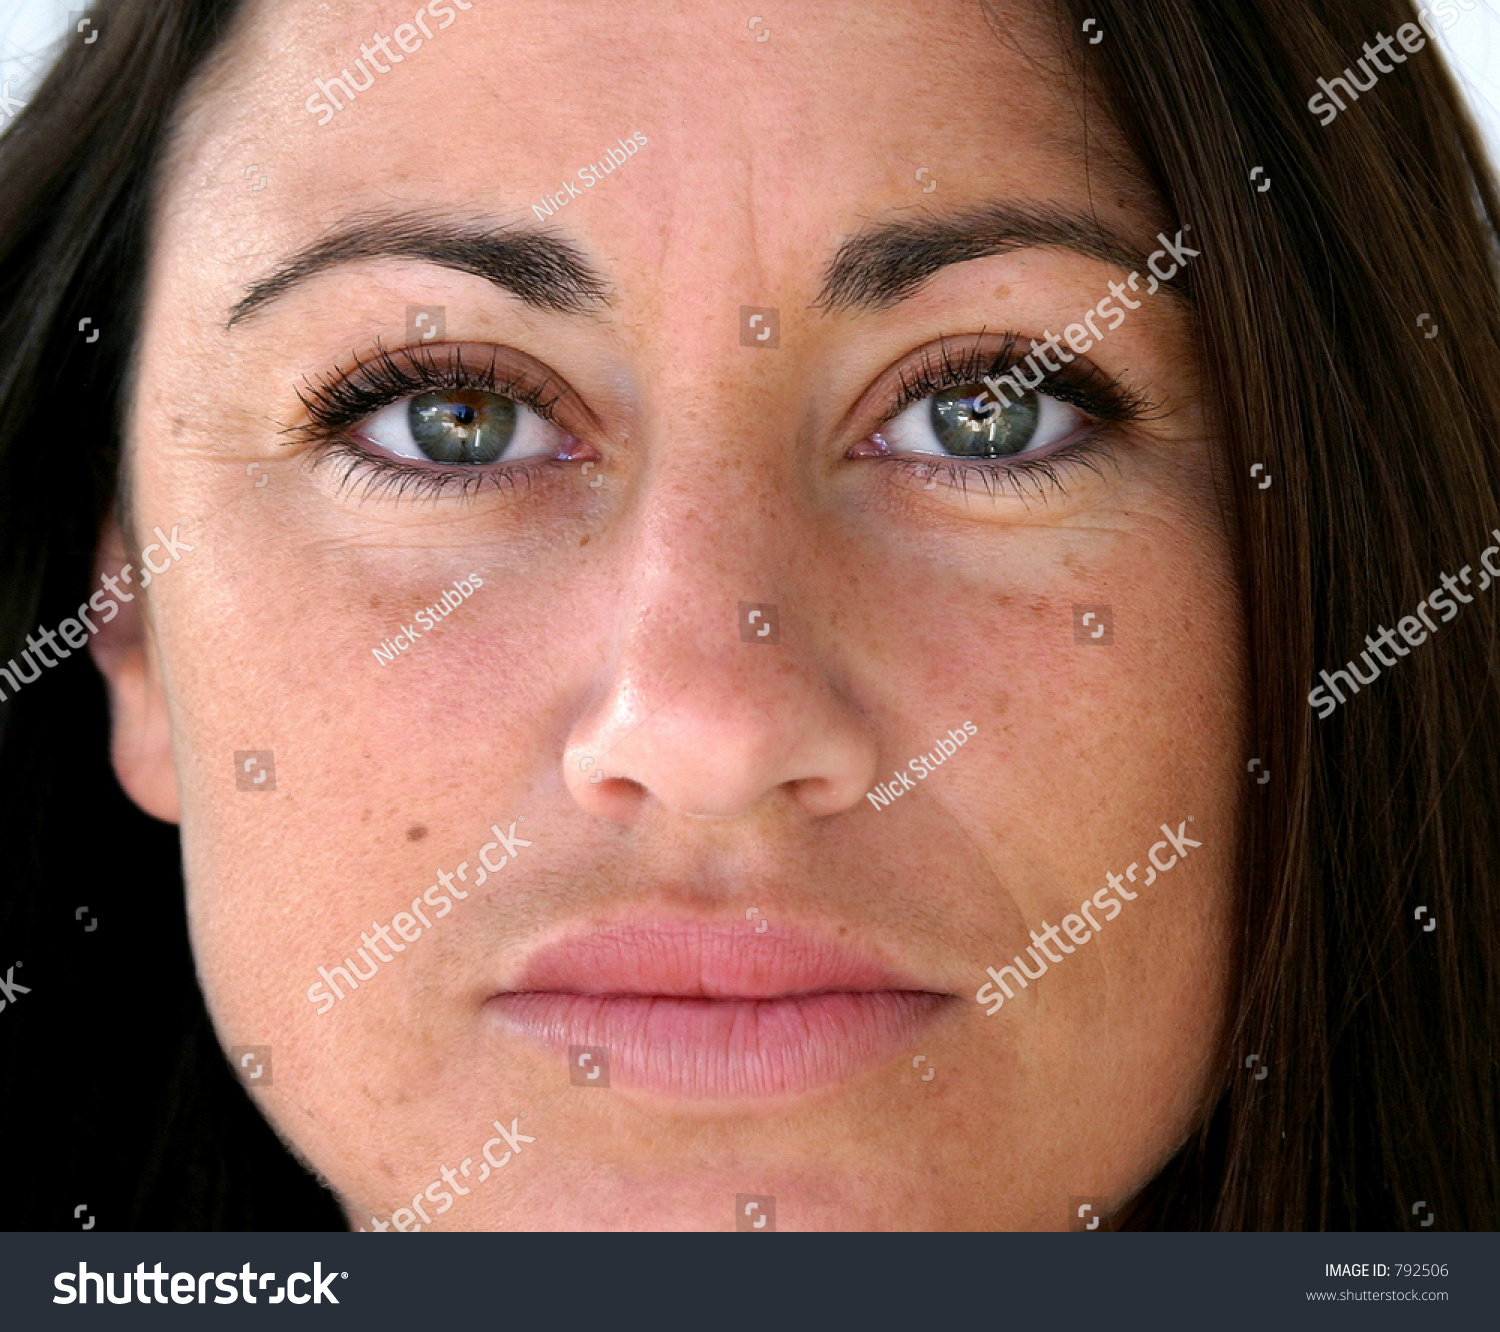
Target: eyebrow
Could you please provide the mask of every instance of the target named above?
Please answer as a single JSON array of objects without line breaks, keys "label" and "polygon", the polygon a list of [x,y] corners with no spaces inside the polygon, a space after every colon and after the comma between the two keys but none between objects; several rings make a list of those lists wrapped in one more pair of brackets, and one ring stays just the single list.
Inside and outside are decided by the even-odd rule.
[{"label": "eyebrow", "polygon": [[602,276],[571,243],[530,227],[492,228],[419,214],[365,216],[349,220],[331,234],[293,255],[269,276],[253,284],[232,309],[226,328],[234,325],[316,275],[343,264],[381,258],[415,259],[478,276],[513,293],[528,305],[557,313],[581,314],[608,304],[608,288]]},{"label": "eyebrow", "polygon": [[[1018,206],[993,202],[950,215],[884,223],[869,227],[845,241],[827,267],[823,288],[815,306],[833,311],[875,311],[886,309],[909,297],[933,274],[950,265],[1030,247],[1060,247],[1113,265],[1127,272],[1146,270],[1146,257],[1126,239],[1088,214],[1047,206]],[[1176,277],[1162,286],[1184,297],[1184,287]]]}]

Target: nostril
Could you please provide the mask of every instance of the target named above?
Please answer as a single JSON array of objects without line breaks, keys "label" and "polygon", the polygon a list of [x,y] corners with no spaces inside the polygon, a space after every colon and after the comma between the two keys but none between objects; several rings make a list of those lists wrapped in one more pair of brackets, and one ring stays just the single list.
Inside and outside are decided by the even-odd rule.
[{"label": "nostril", "polygon": [[835,813],[844,808],[850,803],[845,798],[840,784],[826,778],[817,777],[796,780],[787,784],[787,790],[804,809],[815,816]]},{"label": "nostril", "polygon": [[626,796],[640,796],[645,794],[645,788],[643,784],[632,779],[621,777],[607,778],[600,785],[608,789],[611,794]]},{"label": "nostril", "polygon": [[646,788],[641,782],[621,775],[614,775],[609,772],[607,764],[587,754],[577,763],[580,773],[586,775],[587,783],[601,795],[616,798],[636,798],[645,794]]},{"label": "nostril", "polygon": [[647,805],[648,788],[640,782],[627,777],[605,775],[598,782],[572,787],[575,796],[587,812],[630,826],[641,816]]}]

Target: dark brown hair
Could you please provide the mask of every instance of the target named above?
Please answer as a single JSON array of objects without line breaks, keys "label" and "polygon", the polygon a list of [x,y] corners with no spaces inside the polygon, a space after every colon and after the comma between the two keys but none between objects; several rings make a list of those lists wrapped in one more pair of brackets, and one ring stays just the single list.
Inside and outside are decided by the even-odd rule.
[{"label": "dark brown hair", "polygon": [[[1418,1226],[1431,1213],[1438,1228],[1494,1228],[1500,1220],[1496,829],[1500,829],[1500,718],[1493,597],[1480,595],[1440,632],[1323,721],[1307,701],[1320,671],[1358,655],[1366,636],[1412,612],[1445,573],[1473,564],[1500,522],[1495,425],[1500,422],[1500,319],[1496,299],[1496,189],[1485,151],[1440,53],[1430,42],[1327,124],[1306,103],[1364,47],[1417,17],[1405,0],[1249,0],[1226,5],[1165,0],[1065,0],[1083,79],[1093,79],[1170,215],[1196,227],[1190,279],[1236,528],[1249,649],[1249,733],[1239,769],[1258,756],[1263,766],[1246,784],[1236,999],[1223,1067],[1225,1092],[1198,1135],[1116,1221],[1131,1228],[1387,1229]],[[1105,32],[1097,44],[1082,36],[1085,17]]]},{"label": "dark brown hair", "polygon": [[[1130,1228],[1403,1228],[1423,1200],[1441,1228],[1494,1228],[1500,1219],[1494,837],[1500,825],[1500,724],[1492,601],[1481,595],[1428,643],[1320,722],[1306,698],[1319,669],[1339,665],[1487,545],[1500,513],[1491,425],[1500,419],[1500,318],[1496,309],[1496,192],[1477,135],[1436,49],[1413,56],[1325,127],[1305,103],[1367,43],[1416,17],[1400,0],[1062,0],[1062,38],[1087,98],[1100,99],[1137,154],[1168,215],[1195,228],[1189,281],[1236,529],[1249,649],[1247,751],[1271,780],[1246,779],[1235,990],[1217,1095],[1194,1136],[1115,1220]],[[187,945],[175,833],[129,806],[110,775],[101,681],[80,654],[0,706],[0,839],[8,860],[0,926],[32,987],[0,1029],[0,1075],[10,1140],[33,1148],[6,1156],[14,1220],[37,1227],[72,1225],[71,1206],[87,1199],[104,1228],[340,1227],[333,1201],[285,1152],[231,1078],[204,1013]],[[115,493],[127,375],[145,265],[150,184],[183,89],[226,34],[238,0],[104,0],[102,41],[69,50],[0,144],[0,659],[19,649],[28,630],[69,616],[87,590],[94,540]],[[103,332],[91,345],[77,331],[84,316]]]}]

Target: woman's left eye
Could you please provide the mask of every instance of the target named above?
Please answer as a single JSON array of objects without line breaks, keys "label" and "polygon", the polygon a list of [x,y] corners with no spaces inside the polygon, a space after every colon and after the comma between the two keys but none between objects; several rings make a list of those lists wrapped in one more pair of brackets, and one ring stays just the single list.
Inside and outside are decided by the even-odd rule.
[{"label": "woman's left eye", "polygon": [[1020,400],[998,404],[981,383],[943,389],[911,403],[871,436],[893,453],[927,455],[950,459],[999,459],[1039,453],[1076,437],[1090,420],[1083,412],[1046,394],[1028,390]]},{"label": "woman's left eye", "polygon": [[564,456],[571,436],[524,404],[496,393],[470,388],[440,388],[397,401],[375,413],[350,432],[397,458],[456,466],[476,466],[534,458]]}]

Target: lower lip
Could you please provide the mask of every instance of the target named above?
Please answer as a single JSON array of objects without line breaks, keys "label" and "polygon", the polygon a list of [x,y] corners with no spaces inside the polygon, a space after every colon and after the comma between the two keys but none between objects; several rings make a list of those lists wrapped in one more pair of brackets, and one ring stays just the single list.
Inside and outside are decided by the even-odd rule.
[{"label": "lower lip", "polygon": [[948,1002],[948,996],[923,992],[882,990],[811,993],[776,998],[718,999],[645,995],[594,995],[541,991],[500,994],[486,1004],[503,1027],[561,1052],[576,1044],[606,1048],[610,1082],[688,1098],[727,1099],[792,1094],[857,1073],[908,1048]]}]

